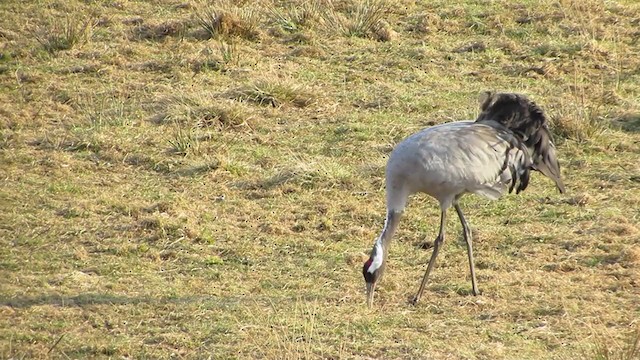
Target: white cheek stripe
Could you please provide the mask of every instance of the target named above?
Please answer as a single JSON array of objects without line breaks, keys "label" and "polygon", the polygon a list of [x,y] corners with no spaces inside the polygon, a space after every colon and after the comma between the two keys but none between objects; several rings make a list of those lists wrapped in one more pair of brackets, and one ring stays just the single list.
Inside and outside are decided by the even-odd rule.
[{"label": "white cheek stripe", "polygon": [[368,269],[367,271],[370,273],[374,273],[382,264],[383,258],[383,250],[380,241],[381,238],[378,238],[378,240],[375,245],[376,252],[371,264]]},{"label": "white cheek stripe", "polygon": [[389,219],[389,215],[388,213],[385,219],[384,226],[382,232],[382,234],[377,240],[374,247],[375,249],[375,255],[370,266],[367,271],[370,273],[374,273],[378,269],[379,269],[382,264],[383,260],[383,252],[382,239],[387,230],[388,223]]}]

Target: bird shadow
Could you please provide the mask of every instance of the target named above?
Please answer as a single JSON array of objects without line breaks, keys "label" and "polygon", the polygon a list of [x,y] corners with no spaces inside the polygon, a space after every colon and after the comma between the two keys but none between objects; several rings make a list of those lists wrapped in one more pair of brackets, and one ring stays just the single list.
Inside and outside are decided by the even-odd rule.
[{"label": "bird shadow", "polygon": [[50,305],[62,307],[80,307],[88,305],[132,305],[145,303],[146,304],[170,304],[168,303],[180,304],[200,302],[207,300],[211,300],[211,297],[200,296],[178,297],[148,297],[144,296],[138,297],[133,297],[104,293],[86,293],[73,296],[51,295],[44,295],[13,297],[9,298],[4,296],[0,296],[0,306],[6,306],[14,308],[28,308],[34,306]]},{"label": "bird shadow", "polygon": [[267,296],[231,296],[219,297],[208,295],[178,296],[167,296],[163,297],[153,296],[129,296],[106,293],[83,293],[78,295],[68,296],[53,294],[48,294],[29,296],[15,296],[9,297],[0,295],[0,307],[4,306],[14,308],[27,308],[46,305],[69,308],[96,305],[136,305],[140,304],[159,305],[175,304],[177,305],[200,304],[205,303],[224,308],[257,303],[264,304],[270,304],[276,301],[292,302],[293,301],[310,301],[315,298],[311,296],[305,296],[293,298],[284,296],[280,298],[275,298]]}]

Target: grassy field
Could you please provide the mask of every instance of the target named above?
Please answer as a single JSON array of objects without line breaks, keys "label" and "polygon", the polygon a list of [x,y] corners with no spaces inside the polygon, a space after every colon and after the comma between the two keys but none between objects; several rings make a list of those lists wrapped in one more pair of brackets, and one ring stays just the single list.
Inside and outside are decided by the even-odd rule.
[{"label": "grassy field", "polygon": [[[209,4],[183,1],[3,0],[0,4],[0,358],[150,358],[563,359],[640,359],[640,67],[640,5],[634,1],[509,0],[421,1],[217,1]],[[384,166],[391,147],[409,134],[432,124],[473,118],[479,113],[478,94],[485,90],[525,92],[547,112],[556,138],[567,194],[559,195],[551,182],[536,172],[526,192],[493,202],[472,195],[461,204],[473,229],[480,297],[471,296],[466,251],[457,221],[448,221],[448,238],[420,305],[409,305],[424,271],[438,227],[438,205],[425,195],[412,197],[390,252],[389,265],[372,309],[366,308],[361,270],[384,220]]]}]

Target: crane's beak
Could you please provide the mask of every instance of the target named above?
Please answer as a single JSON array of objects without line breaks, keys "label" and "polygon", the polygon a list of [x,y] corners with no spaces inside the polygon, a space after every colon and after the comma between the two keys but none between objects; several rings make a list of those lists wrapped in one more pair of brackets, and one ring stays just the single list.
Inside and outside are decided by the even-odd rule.
[{"label": "crane's beak", "polygon": [[372,305],[373,303],[374,293],[376,284],[375,282],[373,283],[366,283],[367,307],[368,305],[369,309]]}]

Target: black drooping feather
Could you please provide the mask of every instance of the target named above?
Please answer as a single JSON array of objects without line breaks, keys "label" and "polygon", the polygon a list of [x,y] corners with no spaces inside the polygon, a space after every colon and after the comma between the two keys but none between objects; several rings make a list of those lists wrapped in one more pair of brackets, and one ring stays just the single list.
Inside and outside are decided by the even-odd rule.
[{"label": "black drooping feather", "polygon": [[[493,120],[485,120],[483,123],[492,127],[496,130],[496,135],[505,141],[509,144],[504,156],[504,162],[500,170],[500,174],[508,169],[511,176],[511,182],[508,188],[508,192],[511,193],[515,188],[517,194],[526,189],[529,182],[530,171],[532,167],[532,162],[527,148],[520,138],[516,136],[513,132],[504,126],[503,124]],[[511,163],[512,158],[509,154],[513,151],[520,151],[525,156],[519,161]],[[516,184],[518,185],[516,189]]]},{"label": "black drooping feather", "polygon": [[561,178],[560,169],[547,120],[542,109],[524,95],[511,93],[494,93],[486,92],[481,100],[481,112],[475,122],[487,122],[494,121],[500,123],[512,132],[529,150],[533,164],[532,168],[540,172],[555,182],[558,189],[561,193],[566,192]]}]

